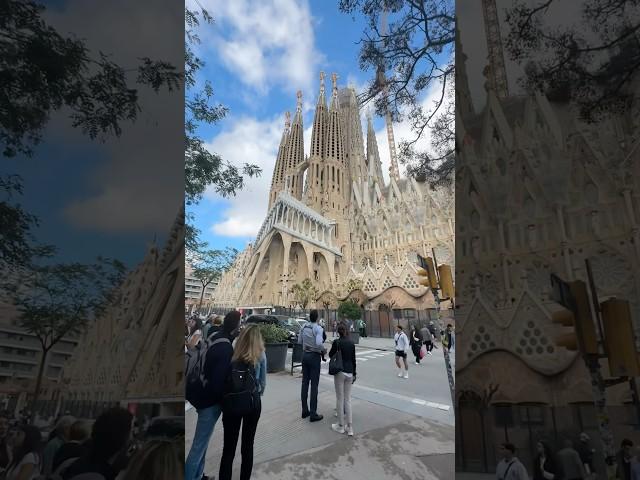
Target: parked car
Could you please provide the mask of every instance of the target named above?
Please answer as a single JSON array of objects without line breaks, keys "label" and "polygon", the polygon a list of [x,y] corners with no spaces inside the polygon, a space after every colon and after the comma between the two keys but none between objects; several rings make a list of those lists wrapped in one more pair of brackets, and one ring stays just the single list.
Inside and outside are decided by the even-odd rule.
[{"label": "parked car", "polygon": [[300,327],[292,323],[288,322],[288,317],[276,315],[252,315],[247,318],[246,323],[249,324],[253,323],[258,324],[264,323],[277,325],[287,330],[289,334],[289,344],[290,348],[294,343],[297,343]]}]

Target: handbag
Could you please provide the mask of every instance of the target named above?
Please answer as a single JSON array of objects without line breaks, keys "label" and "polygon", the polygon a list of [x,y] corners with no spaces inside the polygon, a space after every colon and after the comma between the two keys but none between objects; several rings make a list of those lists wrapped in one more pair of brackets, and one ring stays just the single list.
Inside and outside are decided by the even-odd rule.
[{"label": "handbag", "polygon": [[[342,355],[339,343],[336,346],[336,352],[333,357],[331,357],[329,364],[329,372],[328,370],[329,375],[335,375],[343,371],[344,365],[343,367],[343,362]],[[334,341],[338,343],[338,340]]]},{"label": "handbag", "polygon": [[419,354],[421,360],[422,359],[426,356],[427,352],[426,344],[421,346]]}]

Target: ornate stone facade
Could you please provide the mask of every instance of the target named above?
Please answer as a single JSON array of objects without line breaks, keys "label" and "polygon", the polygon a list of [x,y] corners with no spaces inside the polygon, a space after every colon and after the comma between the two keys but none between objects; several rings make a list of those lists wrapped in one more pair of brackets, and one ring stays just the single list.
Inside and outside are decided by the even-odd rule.
[{"label": "ornate stone facade", "polygon": [[[565,330],[551,322],[551,313],[559,307],[550,299],[550,273],[554,273],[566,280],[587,280],[585,259],[591,260],[600,302],[612,296],[631,300],[637,333],[640,310],[640,242],[637,216],[640,206],[639,112],[589,125],[577,121],[578,116],[567,103],[552,103],[540,93],[499,99],[490,87],[483,112],[475,114],[468,95],[458,95],[456,131],[457,145],[456,214],[460,220],[456,226],[457,336],[456,395],[483,397],[489,384],[499,386],[490,402],[494,405],[538,404],[551,414],[535,427],[544,432],[533,438],[528,420],[513,424],[529,430],[530,442],[523,433],[523,447],[554,430],[578,428],[571,415],[553,416],[556,408],[569,409],[571,404],[593,405],[593,396],[587,370],[578,355],[554,344],[554,337]],[[473,464],[472,431],[466,412],[460,413],[463,443],[455,448],[466,454],[466,468]],[[621,405],[631,399],[627,384],[606,390],[610,405]],[[616,435],[633,435],[626,423],[631,409],[617,417]],[[505,420],[495,420],[495,439],[482,439],[490,445],[503,440],[507,428],[498,425]],[[456,87],[463,93],[469,90],[461,63]],[[603,375],[608,378],[607,363],[603,359]],[[487,453],[490,465],[495,451]],[[595,439],[597,427],[589,431]]]},{"label": "ornate stone facade", "polygon": [[[372,300],[387,291],[405,306],[398,304],[397,308],[415,308],[409,298],[426,298],[427,289],[418,285],[416,254],[427,255],[435,248],[438,262],[453,264],[453,194],[448,190],[434,190],[412,178],[397,178],[392,174],[388,184],[383,178],[380,156],[371,118],[367,122],[366,152],[359,106],[354,88],[346,88],[339,91],[335,74],[329,108],[325,100],[324,74],[321,74],[320,90],[315,111],[309,156],[305,158],[303,146],[302,95],[299,91],[297,107],[292,124],[288,113],[274,169],[267,216],[257,235],[255,242],[242,252],[232,269],[223,276],[213,298],[213,307],[230,308],[241,306],[288,306],[294,303],[290,290],[293,285],[309,277],[320,291],[342,297],[345,284],[353,279],[362,280],[364,297]],[[428,300],[417,304],[433,307],[433,298],[429,291]],[[404,290],[407,296],[393,294],[394,288]]]},{"label": "ornate stone facade", "polygon": [[143,262],[127,276],[117,295],[117,299],[104,315],[97,320],[82,339],[64,370],[64,380],[66,387],[63,391],[64,402],[74,411],[94,405],[100,408],[105,404],[119,403],[128,404],[154,404],[166,408],[159,410],[160,414],[176,415],[183,411],[184,397],[183,377],[184,359],[184,215],[180,214],[174,225],[164,250],[151,246]]}]

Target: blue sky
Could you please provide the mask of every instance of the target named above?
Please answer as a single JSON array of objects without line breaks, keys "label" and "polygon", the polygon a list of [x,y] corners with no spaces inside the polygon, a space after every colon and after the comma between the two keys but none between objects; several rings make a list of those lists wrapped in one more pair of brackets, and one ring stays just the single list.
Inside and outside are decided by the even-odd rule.
[{"label": "blue sky", "polygon": [[[201,4],[213,15],[215,23],[200,30],[202,42],[197,52],[207,64],[200,74],[212,82],[217,100],[229,108],[229,115],[217,125],[202,128],[200,133],[212,152],[218,153],[226,160],[239,165],[245,162],[259,164],[263,170],[262,177],[248,181],[246,187],[235,198],[224,199],[209,190],[201,203],[191,209],[204,239],[214,248],[232,246],[241,250],[255,236],[267,211],[267,199],[278,146],[284,124],[284,111],[295,111],[297,89],[302,90],[304,106],[305,152],[308,153],[313,115],[319,87],[319,71],[325,71],[327,92],[331,87],[331,73],[337,72],[339,88],[352,83],[359,92],[370,78],[372,72],[361,72],[358,65],[359,41],[366,26],[362,15],[353,16],[339,12],[337,0],[317,1],[296,0],[238,1],[200,0]],[[385,174],[388,168],[388,148],[382,119],[374,118]],[[396,142],[401,140],[404,126],[399,125],[396,131]]]},{"label": "blue sky", "polygon": [[[117,258],[132,267],[141,261],[154,238],[163,245],[183,201],[184,146],[183,101],[182,92],[157,94],[145,88],[139,88],[141,110],[135,123],[122,122],[123,135],[118,138],[109,137],[104,142],[92,140],[71,125],[68,111],[53,112],[43,134],[42,143],[36,147],[32,157],[5,158],[0,166],[0,174],[19,174],[23,177],[24,195],[16,199],[28,212],[37,216],[41,223],[34,233],[38,241],[56,246],[58,254],[52,262],[93,262],[97,256]],[[178,65],[184,61],[183,38],[183,6],[170,0],[156,2],[155,9],[148,9],[147,5],[126,0],[57,0],[46,4],[45,20],[61,34],[83,39],[92,55],[101,50],[125,68],[135,67],[143,56],[165,60]],[[117,23],[118,35],[113,34]]]}]

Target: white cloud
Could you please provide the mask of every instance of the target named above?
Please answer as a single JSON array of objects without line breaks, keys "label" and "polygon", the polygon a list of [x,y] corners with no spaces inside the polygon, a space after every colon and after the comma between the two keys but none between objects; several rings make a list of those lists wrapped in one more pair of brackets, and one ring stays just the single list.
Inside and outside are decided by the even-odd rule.
[{"label": "white cloud", "polygon": [[267,0],[260,2],[251,2],[247,0],[207,0],[200,3],[213,15],[217,27],[202,33],[202,46],[215,48],[224,64],[241,82],[262,94],[266,94],[272,86],[278,85],[290,91],[294,91],[298,89],[309,90],[316,72],[324,57],[315,47],[314,27],[315,20],[312,16],[307,0]]},{"label": "white cloud", "polygon": [[[383,128],[376,131],[376,135],[380,157],[382,165],[383,175],[385,182],[389,181],[390,154],[389,145],[386,128],[383,123]],[[396,153],[399,154],[399,149],[398,147],[403,140],[411,141],[415,138],[415,134],[412,129],[409,121],[405,118],[400,122],[394,123],[393,127],[396,149]],[[433,108],[434,102],[440,99],[441,91],[441,87],[435,86],[425,97],[421,102],[424,112],[430,112]],[[426,129],[416,145],[416,150],[424,150],[433,153],[431,145],[431,131]],[[401,177],[406,175],[406,167],[398,161],[398,165]],[[440,108],[445,108],[445,104]]]},{"label": "white cloud", "polygon": [[[217,235],[229,237],[243,237],[256,235],[267,213],[268,196],[279,144],[284,126],[284,114],[270,120],[262,121],[249,117],[241,117],[234,119],[224,131],[216,136],[207,146],[209,150],[221,155],[224,160],[236,165],[247,163],[255,164],[262,168],[262,175],[257,178],[246,179],[245,187],[236,196],[229,199],[230,207],[223,212],[223,220],[211,226],[211,230]],[[205,195],[210,199],[216,199],[221,198],[211,187]]]}]

